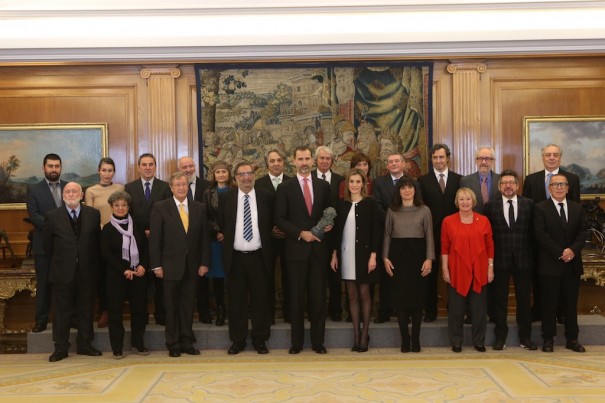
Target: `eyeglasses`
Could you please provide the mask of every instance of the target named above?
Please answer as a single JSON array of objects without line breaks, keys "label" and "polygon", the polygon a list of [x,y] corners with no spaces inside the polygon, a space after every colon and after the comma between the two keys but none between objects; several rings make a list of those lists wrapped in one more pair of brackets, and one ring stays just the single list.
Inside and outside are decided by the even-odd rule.
[{"label": "eyeglasses", "polygon": [[568,187],[568,183],[562,182],[553,182],[548,185],[554,188],[566,188]]},{"label": "eyeglasses", "polygon": [[492,157],[476,157],[476,161],[487,162],[493,161],[496,160]]},{"label": "eyeglasses", "polygon": [[248,171],[250,172],[240,172],[236,174],[237,176],[242,177],[250,177],[254,176],[254,172],[252,171]]}]

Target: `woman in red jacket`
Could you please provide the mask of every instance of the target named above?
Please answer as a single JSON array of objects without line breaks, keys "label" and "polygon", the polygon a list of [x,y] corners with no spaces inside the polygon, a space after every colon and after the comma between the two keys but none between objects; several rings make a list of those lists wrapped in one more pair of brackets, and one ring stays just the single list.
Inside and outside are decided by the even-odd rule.
[{"label": "woman in red jacket", "polygon": [[463,325],[466,299],[469,298],[472,323],[472,338],[476,351],[485,352],[485,337],[487,326],[487,284],[492,282],[494,276],[493,265],[494,249],[491,225],[486,217],[471,210],[476,204],[476,196],[471,189],[463,187],[457,191],[455,202],[459,212],[446,217],[442,223],[441,240],[442,268],[444,281],[448,284],[448,331],[453,351],[458,353],[462,351],[463,335]]}]

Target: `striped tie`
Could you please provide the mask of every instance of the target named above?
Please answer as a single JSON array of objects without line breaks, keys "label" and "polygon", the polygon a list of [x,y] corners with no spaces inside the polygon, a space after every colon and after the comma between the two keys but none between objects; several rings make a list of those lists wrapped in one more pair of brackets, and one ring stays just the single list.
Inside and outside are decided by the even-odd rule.
[{"label": "striped tie", "polygon": [[243,234],[245,241],[250,242],[253,237],[252,224],[251,211],[249,201],[249,195],[244,195],[244,223]]}]

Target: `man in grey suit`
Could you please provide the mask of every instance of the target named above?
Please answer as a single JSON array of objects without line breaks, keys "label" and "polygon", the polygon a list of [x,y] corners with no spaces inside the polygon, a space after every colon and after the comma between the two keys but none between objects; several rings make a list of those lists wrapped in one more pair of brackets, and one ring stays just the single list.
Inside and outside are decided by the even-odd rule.
[{"label": "man in grey suit", "polygon": [[263,190],[254,188],[255,179],[252,165],[245,160],[236,164],[233,171],[238,187],[229,191],[219,205],[223,207],[220,216],[221,226],[224,236],[224,262],[230,305],[228,312],[229,334],[232,344],[228,351],[230,355],[237,354],[245,348],[248,331],[248,316],[251,320],[251,336],[255,350],[260,354],[268,354],[266,343],[270,334],[269,277],[272,270],[271,232],[273,220],[273,195]]},{"label": "man in grey suit", "polygon": [[34,257],[37,284],[35,310],[35,325],[31,331],[36,333],[44,331],[47,327],[51,300],[51,290],[48,278],[50,267],[50,261],[44,250],[42,240],[43,228],[45,220],[45,214],[49,211],[62,205],[62,193],[66,182],[60,180],[62,168],[62,162],[60,156],[56,154],[47,154],[43,161],[43,169],[45,178],[36,184],[28,187],[26,202],[29,217],[34,227],[32,252]]},{"label": "man in grey suit", "polygon": [[483,215],[485,204],[490,200],[496,199],[500,194],[498,186],[500,175],[493,172],[493,168],[495,159],[495,151],[490,147],[481,147],[476,151],[475,158],[478,170],[475,173],[462,177],[460,181],[460,187],[466,187],[471,189],[477,195],[477,202],[473,210]]},{"label": "man in grey suit", "polygon": [[98,210],[81,204],[83,194],[81,186],[73,181],[65,185],[63,193],[64,206],[48,211],[44,225],[43,240],[45,251],[51,262],[49,276],[49,280],[53,287],[53,303],[54,307],[53,336],[55,351],[49,358],[50,362],[60,361],[68,356],[69,344],[70,323],[74,317],[78,326],[77,343],[77,351],[78,355],[100,356],[101,352],[92,347],[90,343],[94,339],[93,322],[93,303],[97,277],[98,264],[100,257],[100,214]]},{"label": "man in grey suit", "polygon": [[[149,153],[143,153],[138,160],[138,167],[140,178],[125,185],[125,189],[131,196],[131,206],[130,210],[133,220],[138,228],[144,231],[148,238],[150,235],[150,215],[153,206],[156,202],[170,198],[172,195],[168,183],[155,177],[157,163],[153,154]],[[165,325],[165,309],[163,303],[163,293],[162,282],[158,278],[148,277],[150,282],[154,289],[154,306],[155,310],[154,315],[156,323],[160,325]]]},{"label": "man in grey suit", "polygon": [[187,195],[189,187],[186,176],[180,172],[172,173],[170,181],[170,188],[174,196],[172,198],[155,203],[152,211],[150,225],[150,266],[155,276],[163,282],[164,296],[164,304],[166,311],[166,324],[165,329],[166,343],[170,357],[178,357],[183,353],[190,355],[199,355],[200,353],[194,346],[195,338],[192,328],[195,289],[197,277],[207,274],[210,258],[210,247],[208,225],[205,209],[201,203],[188,200]]},{"label": "man in grey suit", "polygon": [[517,172],[511,170],[504,170],[499,180],[499,188],[502,195],[491,200],[485,205],[484,211],[492,226],[495,250],[494,263],[494,278],[490,290],[493,307],[492,313],[495,324],[495,333],[496,339],[493,350],[501,350],[505,348],[508,331],[507,318],[509,291],[509,283],[512,275],[514,281],[516,305],[516,320],[518,327],[518,334],[521,347],[528,350],[536,350],[537,346],[531,341],[531,283],[533,263],[532,237],[533,233],[533,200],[517,195],[519,183]]}]

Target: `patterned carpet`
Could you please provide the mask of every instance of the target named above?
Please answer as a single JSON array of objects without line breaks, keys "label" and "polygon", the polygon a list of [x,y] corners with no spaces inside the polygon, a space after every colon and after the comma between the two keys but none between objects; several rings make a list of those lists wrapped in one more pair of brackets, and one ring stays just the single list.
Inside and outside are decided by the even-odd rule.
[{"label": "patterned carpet", "polygon": [[169,358],[165,352],[155,352],[145,358],[132,354],[117,362],[106,352],[103,357],[91,358],[70,354],[68,359],[54,364],[48,363],[48,354],[0,355],[0,402],[62,402],[264,402],[354,402],[447,401],[462,400],[466,402],[603,402],[605,398],[605,346],[587,346],[588,354],[577,354],[556,345],[555,353],[528,352],[512,346],[501,352],[478,353],[466,347],[461,354],[455,354],[444,348],[427,348],[418,354],[403,354],[394,349],[373,349],[364,354],[354,353],[341,349],[333,349],[326,355],[319,355],[307,350],[296,356],[288,355],[286,350],[272,350],[269,355],[260,356],[249,349],[237,356],[228,356],[225,351],[203,351],[201,356],[193,357]]}]

